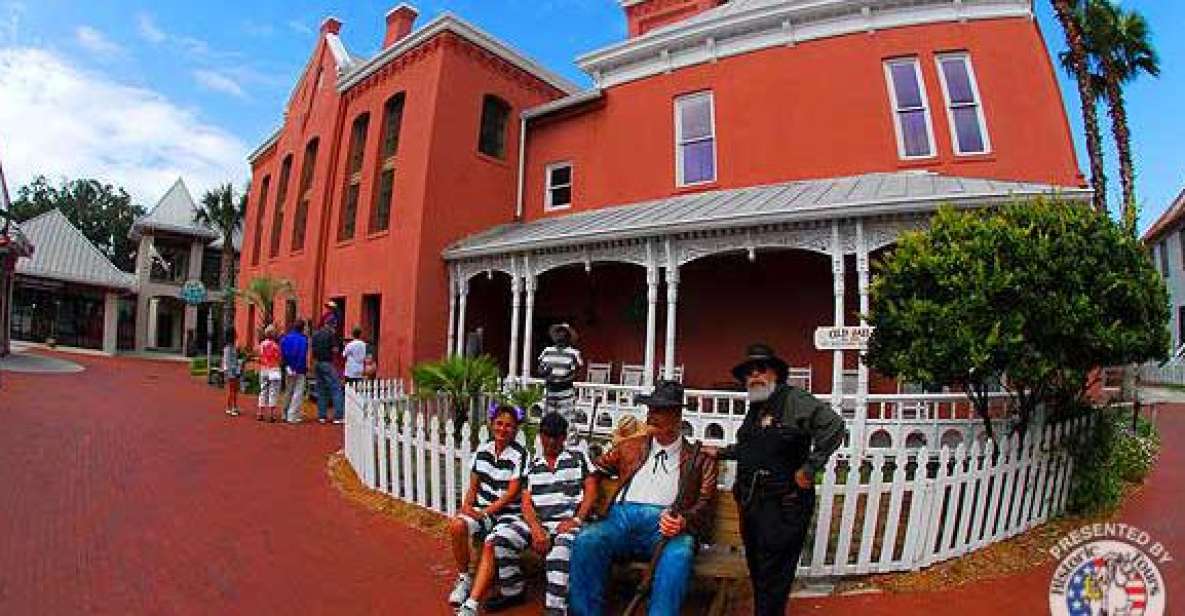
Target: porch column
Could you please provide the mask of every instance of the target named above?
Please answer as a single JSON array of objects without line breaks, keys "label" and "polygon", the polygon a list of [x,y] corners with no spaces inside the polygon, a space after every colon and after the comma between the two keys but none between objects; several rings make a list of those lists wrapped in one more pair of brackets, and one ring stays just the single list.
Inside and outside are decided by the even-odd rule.
[{"label": "porch column", "polygon": [[646,335],[644,355],[644,376],[643,383],[648,387],[653,385],[655,370],[656,332],[656,314],[659,291],[659,268],[654,253],[653,243],[648,243],[647,247],[648,259],[646,275],[647,287],[647,314]]},{"label": "porch column", "polygon": [[667,263],[666,271],[667,297],[666,331],[665,350],[664,379],[672,379],[674,375],[675,359],[675,340],[679,277],[679,267],[675,257],[672,242],[669,238],[666,243]]},{"label": "porch column", "polygon": [[[832,260],[834,311],[834,325],[838,327],[843,326],[844,322],[844,256],[842,247],[839,221],[832,221]],[[842,413],[843,365],[843,351],[838,349],[833,352],[833,381],[831,399],[831,403],[835,412]]]},{"label": "porch column", "polygon": [[507,375],[509,379],[515,379],[518,369],[520,322],[522,280],[518,272],[519,268],[515,267],[511,285],[512,299],[512,307],[510,337],[510,344]]},{"label": "porch column", "polygon": [[[860,350],[858,356],[858,380],[855,433],[852,435],[851,442],[857,455],[865,449],[867,433],[869,370],[866,361],[866,350]],[[856,223],[856,265],[858,280],[860,327],[868,326],[866,315],[869,311],[869,259],[863,219],[858,219]]]},{"label": "porch column", "polygon": [[533,337],[533,322],[537,279],[527,266],[525,270],[523,280],[526,295],[525,302],[524,336],[522,352],[521,378],[525,381],[531,376],[533,360],[533,351],[532,347]]},{"label": "porch column", "polygon": [[458,290],[460,296],[459,301],[459,312],[457,318],[456,348],[455,354],[463,357],[465,352],[465,342],[466,332],[465,327],[468,289],[468,279],[459,281]]},{"label": "porch column", "polygon": [[112,291],[105,293],[104,310],[103,341],[102,347],[103,352],[112,355],[116,354],[118,345],[119,293]]},{"label": "porch column", "polygon": [[457,306],[457,277],[455,267],[449,276],[449,308],[448,321],[447,344],[445,354],[445,358],[447,358],[455,353],[456,343],[456,325],[455,321]]}]

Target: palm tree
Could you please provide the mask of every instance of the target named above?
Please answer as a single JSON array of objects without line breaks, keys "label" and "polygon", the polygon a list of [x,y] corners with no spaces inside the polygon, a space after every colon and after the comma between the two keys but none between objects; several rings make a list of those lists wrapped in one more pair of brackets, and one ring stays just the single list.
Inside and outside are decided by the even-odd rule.
[{"label": "palm tree", "polygon": [[1096,95],[1106,98],[1118,157],[1123,198],[1121,220],[1126,231],[1135,237],[1138,218],[1138,206],[1135,199],[1134,178],[1135,173],[1131,150],[1130,135],[1122,87],[1143,73],[1158,77],[1160,71],[1157,53],[1150,42],[1147,22],[1137,11],[1126,10],[1109,0],[1087,0],[1083,21],[1083,37],[1088,57],[1095,69],[1092,81]]},{"label": "palm tree", "polygon": [[283,298],[295,295],[295,286],[290,280],[266,275],[254,277],[245,288],[234,292],[244,298],[246,302],[255,305],[260,311],[262,324],[266,326],[274,321],[274,307],[276,302]]},{"label": "palm tree", "polygon": [[1103,164],[1103,158],[1097,114],[1095,90],[1092,86],[1085,44],[1083,37],[1081,13],[1079,9],[1079,0],[1051,0],[1052,6],[1063,29],[1068,50],[1062,55],[1062,62],[1068,73],[1076,79],[1081,104],[1088,156],[1090,160],[1091,178],[1091,185],[1094,191],[1093,202],[1095,209],[1100,212],[1106,214],[1106,179]]},{"label": "palm tree", "polygon": [[[221,235],[222,243],[221,265],[219,284],[225,295],[234,285],[233,279],[235,254],[234,237],[242,227],[246,209],[248,189],[236,199],[232,183],[227,183],[207,192],[202,196],[200,208],[195,211],[193,220],[195,224],[200,224],[211,228]],[[224,328],[230,327],[233,322],[233,303],[227,294],[222,303],[222,320]]]},{"label": "palm tree", "polygon": [[453,410],[455,426],[459,434],[461,427],[468,418],[469,412],[475,402],[483,397],[496,394],[499,390],[500,377],[497,363],[487,355],[474,358],[459,356],[451,356],[438,362],[424,362],[412,367],[412,376],[418,395],[422,397],[434,397],[441,396],[447,399]]}]

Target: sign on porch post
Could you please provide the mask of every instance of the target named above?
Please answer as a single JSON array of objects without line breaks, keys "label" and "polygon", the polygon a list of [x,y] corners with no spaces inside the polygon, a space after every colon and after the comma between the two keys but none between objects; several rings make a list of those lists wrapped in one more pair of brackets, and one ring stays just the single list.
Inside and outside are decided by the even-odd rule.
[{"label": "sign on porch post", "polygon": [[870,326],[827,326],[816,328],[814,338],[815,345],[818,350],[865,350],[874,328]]}]

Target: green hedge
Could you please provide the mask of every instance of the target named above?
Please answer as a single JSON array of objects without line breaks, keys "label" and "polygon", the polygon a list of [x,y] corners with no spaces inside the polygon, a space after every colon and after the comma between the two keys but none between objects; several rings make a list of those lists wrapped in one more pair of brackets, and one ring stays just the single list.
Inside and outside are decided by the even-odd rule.
[{"label": "green hedge", "polygon": [[1110,511],[1120,504],[1126,484],[1142,482],[1154,465],[1160,446],[1160,437],[1155,425],[1141,417],[1133,430],[1130,409],[1107,409],[1101,412],[1099,419],[1076,447],[1074,475],[1067,510],[1075,514],[1091,514]]}]

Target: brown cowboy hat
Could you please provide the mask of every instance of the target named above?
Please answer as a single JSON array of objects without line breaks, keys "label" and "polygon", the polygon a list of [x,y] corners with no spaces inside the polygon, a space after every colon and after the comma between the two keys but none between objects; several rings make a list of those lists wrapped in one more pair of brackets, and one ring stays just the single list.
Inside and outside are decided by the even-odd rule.
[{"label": "brown cowboy hat", "polygon": [[756,365],[762,365],[774,368],[777,373],[779,383],[787,381],[789,365],[777,355],[773,348],[768,345],[760,343],[750,344],[746,351],[746,359],[732,368],[732,374],[737,381],[744,383],[752,367]]},{"label": "brown cowboy hat", "polygon": [[657,383],[650,394],[639,395],[635,399],[638,404],[646,405],[651,410],[676,408],[681,409],[686,406],[684,398],[684,388],[682,384],[676,381],[662,380]]}]

